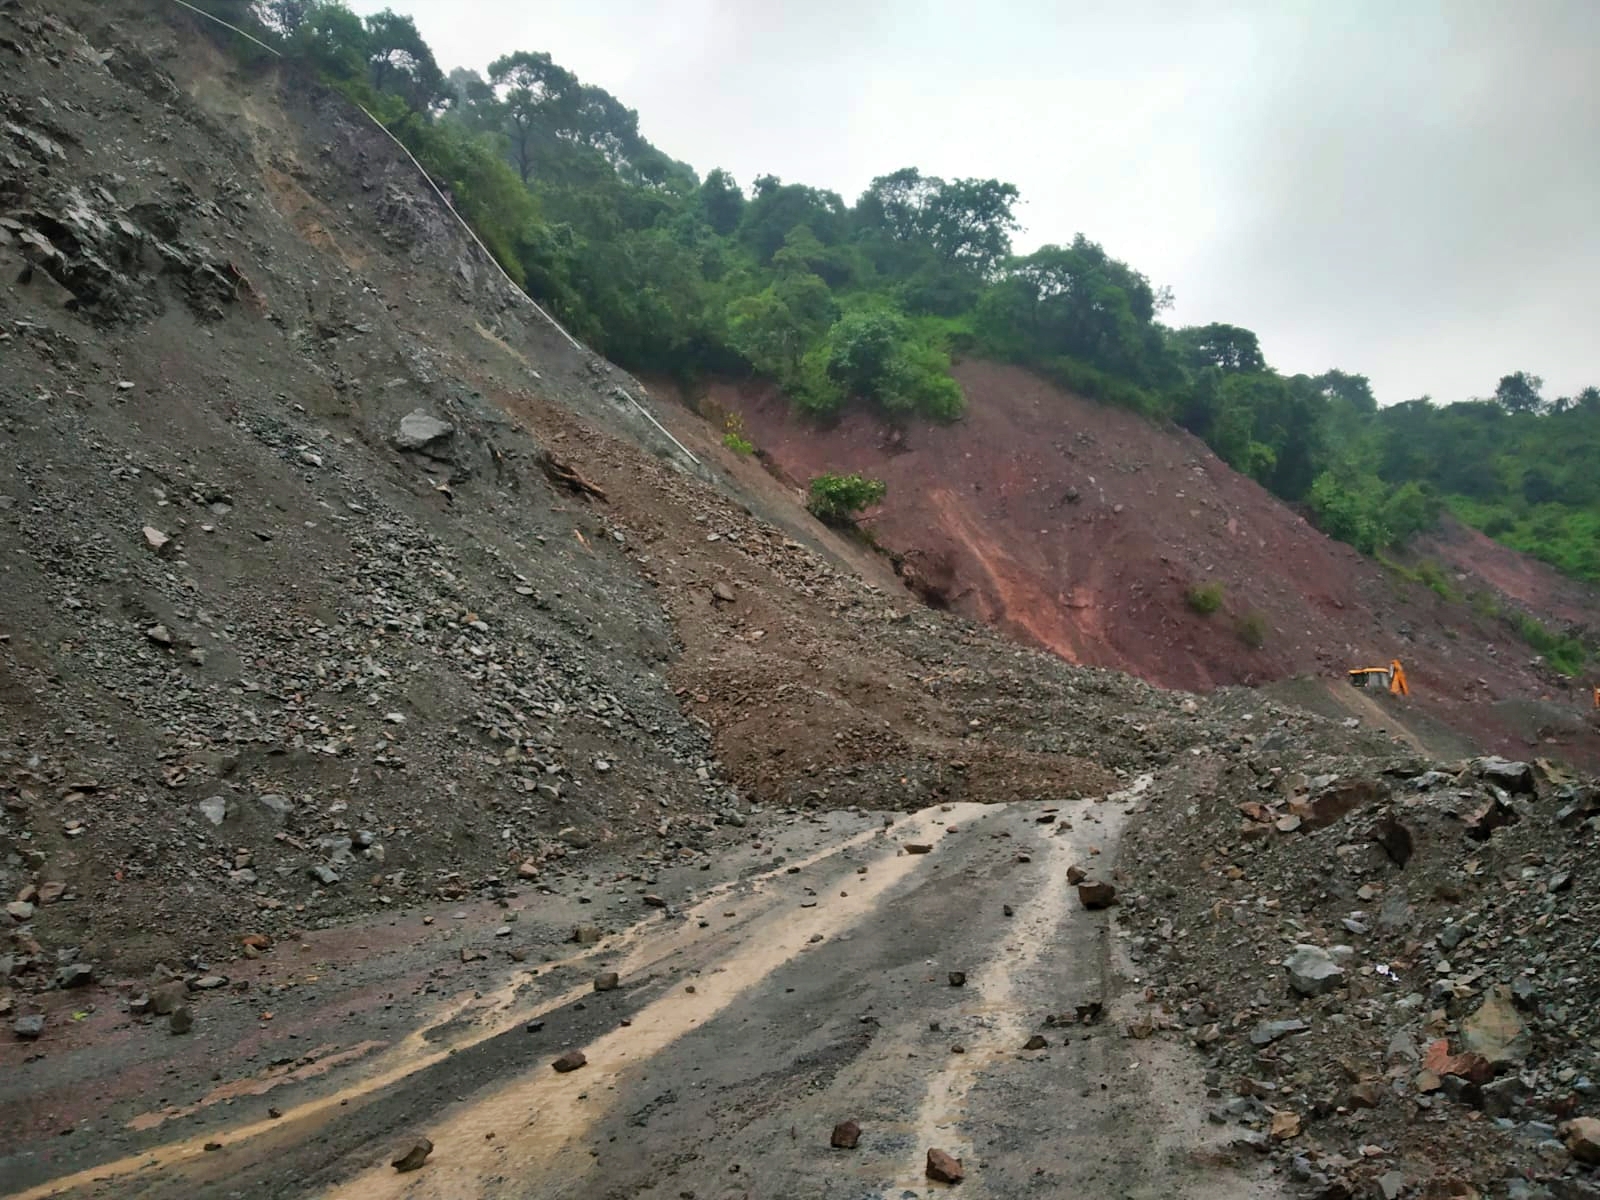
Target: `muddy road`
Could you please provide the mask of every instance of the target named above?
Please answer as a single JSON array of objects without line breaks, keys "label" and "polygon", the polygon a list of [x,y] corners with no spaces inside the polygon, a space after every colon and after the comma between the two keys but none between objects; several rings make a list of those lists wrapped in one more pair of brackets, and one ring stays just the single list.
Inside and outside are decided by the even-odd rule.
[{"label": "muddy road", "polygon": [[[903,1197],[946,1189],[924,1175],[928,1149],[938,1147],[964,1163],[963,1196],[1233,1196],[1269,1193],[1234,1171],[1226,1148],[1207,1138],[1196,1066],[1165,1041],[1132,1039],[1140,988],[1121,962],[1109,912],[1083,908],[1068,868],[1109,880],[1124,818],[1142,802],[1139,783],[1107,798],[1055,804],[940,805],[906,817],[854,811],[788,819],[718,856],[716,870],[663,873],[650,900],[618,887],[611,903],[643,917],[557,961],[418,974],[459,943],[489,946],[510,913],[493,909],[403,915],[384,947],[369,941],[368,988],[310,1003],[301,1040],[326,1040],[323,1070],[254,1066],[243,1031],[219,1015],[186,1070],[213,1068],[198,1103],[151,1107],[149,1090],[118,1098],[118,1069],[104,1048],[86,1044],[73,1061],[25,1064],[6,1086],[6,1102],[29,1104],[28,1086],[99,1067],[116,1118],[0,1159],[7,1192],[19,1196],[445,1198],[663,1197]],[[570,900],[532,896],[511,903],[515,931],[586,914]],[[421,1170],[399,1173],[388,1161],[421,1135],[435,1146]],[[832,1127],[849,1119],[862,1127],[857,1149],[830,1149]],[[582,1050],[587,1065],[563,1074],[550,1064],[567,1051]],[[1080,1005],[1104,1005],[1098,1021],[1076,1021]],[[595,991],[595,976],[615,970],[616,990]]]}]

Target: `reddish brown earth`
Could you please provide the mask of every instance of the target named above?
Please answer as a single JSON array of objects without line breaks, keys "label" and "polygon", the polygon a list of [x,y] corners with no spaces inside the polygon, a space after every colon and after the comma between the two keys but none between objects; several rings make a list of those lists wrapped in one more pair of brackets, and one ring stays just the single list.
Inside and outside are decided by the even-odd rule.
[{"label": "reddish brown earth", "polygon": [[[717,430],[725,414],[739,413],[770,470],[793,489],[823,471],[859,471],[888,482],[888,500],[864,522],[880,546],[898,558],[907,582],[934,604],[999,626],[1073,662],[1125,670],[1166,686],[1203,690],[1226,684],[1257,684],[1308,674],[1338,681],[1349,667],[1404,661],[1416,706],[1479,738],[1511,750],[1554,740],[1570,756],[1592,761],[1600,754],[1577,687],[1545,670],[1505,623],[1443,599],[1315,530],[1304,517],[1228,467],[1191,434],[1070,395],[1019,368],[972,360],[955,369],[969,402],[966,418],[945,428],[918,424],[900,431],[868,413],[853,412],[825,430],[795,418],[776,389],[758,382],[712,384],[696,404]],[[1547,567],[1455,528],[1441,535],[1451,564],[1533,608],[1543,593],[1560,598],[1559,619],[1593,621],[1600,608],[1580,587],[1549,588]],[[1191,587],[1215,583],[1225,591],[1222,611],[1200,616],[1186,602]],[[1258,647],[1249,646],[1242,626],[1259,618],[1264,634]]]},{"label": "reddish brown earth", "polygon": [[1600,613],[1600,593],[1590,586],[1566,576],[1537,559],[1511,551],[1480,532],[1446,515],[1437,530],[1414,545],[1416,553],[1440,561],[1463,582],[1475,580],[1487,585],[1516,604],[1563,625],[1593,628]]}]

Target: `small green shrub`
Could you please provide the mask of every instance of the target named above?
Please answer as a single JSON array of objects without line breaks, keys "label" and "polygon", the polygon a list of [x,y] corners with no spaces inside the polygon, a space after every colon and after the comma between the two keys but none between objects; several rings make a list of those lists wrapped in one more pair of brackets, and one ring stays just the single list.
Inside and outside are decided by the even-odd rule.
[{"label": "small green shrub", "polygon": [[1520,612],[1512,615],[1511,620],[1518,633],[1527,644],[1539,652],[1553,669],[1565,676],[1577,676],[1583,669],[1589,657],[1587,646],[1578,638],[1555,632],[1531,616]]},{"label": "small green shrub", "polygon": [[1224,590],[1220,584],[1213,582],[1193,586],[1188,589],[1185,597],[1189,608],[1199,615],[1208,616],[1215,613],[1222,607],[1224,600]]},{"label": "small green shrub", "polygon": [[1235,624],[1235,631],[1241,642],[1252,649],[1259,649],[1265,644],[1267,629],[1267,620],[1261,613],[1253,611],[1239,617]]},{"label": "small green shrub", "polygon": [[824,523],[840,527],[849,527],[855,524],[856,514],[880,502],[886,493],[886,485],[881,481],[868,479],[858,474],[841,475],[833,473],[827,473],[812,479],[810,486],[810,494],[807,504],[809,511]]},{"label": "small green shrub", "polygon": [[725,447],[740,455],[754,454],[755,446],[747,437],[743,418],[741,413],[729,413],[724,420],[725,431],[722,440]]}]

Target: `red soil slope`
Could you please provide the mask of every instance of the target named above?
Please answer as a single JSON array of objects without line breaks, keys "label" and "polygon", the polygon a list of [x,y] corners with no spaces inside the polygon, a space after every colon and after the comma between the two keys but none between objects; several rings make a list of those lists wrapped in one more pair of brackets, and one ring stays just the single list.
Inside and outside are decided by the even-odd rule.
[{"label": "red soil slope", "polygon": [[[1065,393],[1019,368],[972,360],[955,369],[970,406],[965,419],[947,428],[917,425],[900,432],[859,411],[823,431],[793,417],[778,392],[759,382],[714,384],[699,407],[713,418],[735,411],[776,472],[800,483],[823,471],[860,471],[888,482],[887,502],[865,522],[883,547],[902,557],[906,578],[935,603],[1001,626],[1074,662],[1118,668],[1168,686],[1196,689],[1313,674],[1338,679],[1349,666],[1405,661],[1417,702],[1485,741],[1512,751],[1553,735],[1570,758],[1593,759],[1600,743],[1583,719],[1578,691],[1532,663],[1533,653],[1502,624],[1451,604],[1326,537],[1258,485],[1227,468],[1199,439]],[[1225,605],[1209,617],[1194,613],[1185,599],[1191,586],[1220,584]],[[1260,646],[1247,645],[1245,622],[1259,622]]]},{"label": "red soil slope", "polygon": [[1447,515],[1436,532],[1418,541],[1413,549],[1420,555],[1437,560],[1462,579],[1479,581],[1513,602],[1560,625],[1594,629],[1600,614],[1600,591],[1564,575],[1540,561],[1507,548]]}]

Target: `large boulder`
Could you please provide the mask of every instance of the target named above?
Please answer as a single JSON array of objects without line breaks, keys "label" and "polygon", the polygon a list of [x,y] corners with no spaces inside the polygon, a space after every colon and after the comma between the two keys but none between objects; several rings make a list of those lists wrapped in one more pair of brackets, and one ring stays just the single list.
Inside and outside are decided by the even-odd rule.
[{"label": "large boulder", "polygon": [[1533,794],[1536,788],[1533,768],[1526,762],[1511,761],[1497,756],[1490,756],[1475,760],[1474,767],[1479,776],[1513,794]]},{"label": "large boulder", "polygon": [[453,426],[422,409],[416,409],[404,416],[400,421],[393,440],[399,449],[425,451],[452,437],[455,431]]}]

